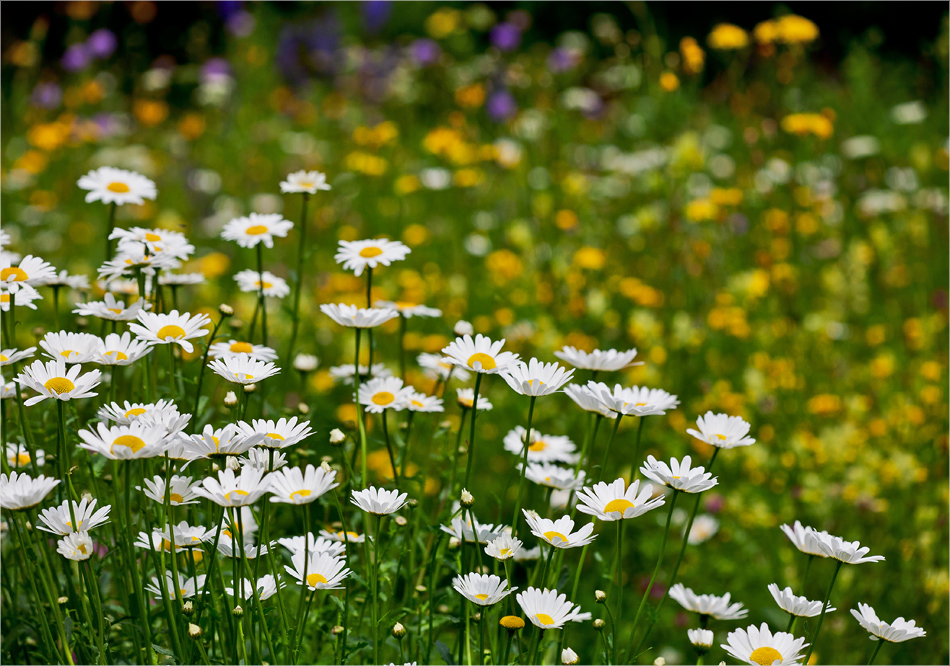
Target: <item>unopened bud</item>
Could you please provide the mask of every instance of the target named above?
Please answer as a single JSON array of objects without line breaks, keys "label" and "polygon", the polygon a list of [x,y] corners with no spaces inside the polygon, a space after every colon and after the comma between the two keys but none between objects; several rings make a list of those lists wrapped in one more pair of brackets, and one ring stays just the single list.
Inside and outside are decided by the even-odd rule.
[{"label": "unopened bud", "polygon": [[456,537],[451,537],[448,545],[449,549],[454,549],[459,547],[460,542],[458,538]]},{"label": "unopened bud", "polygon": [[410,498],[407,502],[408,507],[409,506],[410,510],[417,508],[419,504],[418,500],[414,498]]},{"label": "unopened bud", "polygon": [[190,600],[183,603],[182,608],[182,613],[186,616],[191,616],[194,611],[193,604]]},{"label": "unopened bud", "polygon": [[657,657],[654,661],[654,666],[665,666],[666,662],[665,658],[661,657]]},{"label": "unopened bud", "polygon": [[598,631],[603,631],[603,630],[605,626],[605,622],[601,619],[597,618],[599,619],[594,620],[593,625],[594,629]]},{"label": "unopened bud", "polygon": [[331,631],[331,634],[335,635],[339,635],[343,633],[344,629],[344,627],[339,625],[334,625]]},{"label": "unopened bud", "polygon": [[564,648],[561,653],[561,661],[564,666],[572,666],[579,663],[579,656],[570,648]]},{"label": "unopened bud", "polygon": [[455,323],[454,329],[454,333],[458,336],[473,335],[474,331],[472,324],[464,320],[460,320]]},{"label": "unopened bud", "polygon": [[303,402],[300,402],[297,408],[298,412],[303,415],[308,415],[310,411],[310,406]]},{"label": "unopened bud", "polygon": [[211,472],[216,473],[220,470],[220,466],[216,463],[212,463]]},{"label": "unopened bud", "polygon": [[188,628],[188,633],[189,637],[193,639],[197,639],[201,637],[202,633],[201,628],[197,625],[193,623],[189,623]]},{"label": "unopened bud", "polygon": [[244,612],[242,607],[240,605],[236,606],[235,606],[232,612],[232,615],[236,617],[242,617]]},{"label": "unopened bud", "polygon": [[234,407],[237,405],[238,401],[236,394],[232,391],[228,391],[224,399],[224,405],[229,409]]},{"label": "unopened bud", "polygon": [[61,605],[68,603],[69,599],[67,596],[62,596],[57,599],[57,603]]},{"label": "unopened bud", "polygon": [[394,638],[401,639],[405,636],[406,632],[405,626],[398,622],[392,627],[391,633]]},{"label": "unopened bud", "polygon": [[401,515],[397,515],[394,519],[394,521],[398,526],[402,527],[406,525],[408,521],[405,517]]},{"label": "unopened bud", "polygon": [[604,603],[606,600],[606,593],[602,590],[595,590],[595,599],[596,603]]},{"label": "unopened bud", "polygon": [[338,428],[334,428],[330,433],[330,443],[333,445],[337,445],[341,444],[345,441],[346,437],[344,433]]},{"label": "unopened bud", "polygon": [[234,309],[229,305],[223,303],[219,305],[219,313],[224,317],[230,317],[234,315]]},{"label": "unopened bud", "polygon": [[473,505],[475,500],[473,496],[467,489],[463,488],[461,492],[460,503],[462,507],[468,508]]},{"label": "unopened bud", "polygon": [[482,618],[481,612],[477,612],[471,616],[472,621],[476,622],[480,622]]},{"label": "unopened bud", "polygon": [[243,389],[246,395],[247,394],[252,394],[257,391],[257,385],[253,383],[249,384],[244,385]]},{"label": "unopened bud", "polygon": [[328,474],[332,472],[333,471],[331,467],[327,461],[322,461],[321,463],[321,467],[324,471],[324,472]]}]

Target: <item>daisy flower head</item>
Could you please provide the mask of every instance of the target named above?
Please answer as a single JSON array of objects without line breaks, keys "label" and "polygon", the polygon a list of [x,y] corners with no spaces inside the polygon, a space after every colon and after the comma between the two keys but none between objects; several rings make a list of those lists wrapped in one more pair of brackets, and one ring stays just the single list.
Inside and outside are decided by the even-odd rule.
[{"label": "daisy flower head", "polygon": [[86,363],[98,359],[100,350],[103,342],[99,337],[91,334],[61,331],[47,333],[39,343],[40,347],[44,350],[47,356],[53,359],[63,358],[67,363]]},{"label": "daisy flower head", "polygon": [[444,412],[443,400],[434,396],[430,396],[420,392],[412,391],[408,396],[405,405],[406,409],[413,412],[423,412],[427,413],[440,412]]},{"label": "daisy flower head", "polygon": [[708,490],[718,484],[718,479],[712,477],[711,472],[706,472],[702,466],[691,468],[691,456],[684,456],[681,462],[671,457],[669,465],[662,461],[658,461],[651,454],[640,469],[641,473],[648,478],[661,484],[682,492],[691,493],[700,493]]},{"label": "daisy flower head", "polygon": [[517,562],[535,561],[541,558],[541,549],[539,545],[532,548],[522,548],[515,552],[513,560]]},{"label": "daisy flower head", "polygon": [[[341,366],[334,366],[329,369],[329,375],[334,382],[341,382],[347,385],[352,385],[354,382],[355,368],[354,364],[346,364]],[[367,366],[359,365],[359,373],[362,382],[369,376],[379,378],[392,376],[392,372],[382,363],[377,363],[372,365],[372,373]]]},{"label": "daisy flower head", "polygon": [[[457,401],[460,406],[465,409],[472,409],[474,402],[474,389],[470,388],[457,388]],[[487,396],[480,395],[479,398],[477,408],[480,411],[489,411],[494,408]]]},{"label": "daisy flower head", "polygon": [[[239,590],[243,588],[243,597],[245,600],[253,598],[255,591],[260,600],[263,601],[271,597],[277,593],[277,583],[272,574],[266,574],[257,580],[256,585],[246,578],[238,584]],[[229,596],[234,597],[236,592],[229,586],[224,589]],[[280,582],[280,587],[284,587],[286,583]]]},{"label": "daisy flower head", "polygon": [[500,372],[501,376],[514,391],[523,395],[536,397],[550,394],[558,391],[572,378],[574,370],[566,370],[557,363],[544,363],[533,357],[527,364],[522,361],[515,361],[509,364]]},{"label": "daisy flower head", "polygon": [[[532,428],[528,446],[527,459],[529,463],[542,463],[561,462],[567,464],[575,464],[580,456],[575,453],[576,448],[573,442],[566,436],[545,435]],[[526,431],[522,426],[517,426],[507,433],[503,441],[505,450],[516,455],[520,458],[523,457]]]},{"label": "daisy flower head", "polygon": [[81,366],[77,364],[67,368],[65,359],[61,358],[44,363],[38,360],[25,367],[16,380],[22,387],[31,389],[40,394],[25,401],[24,405],[29,406],[50,398],[66,401],[96,396],[92,390],[98,386],[101,380],[101,372],[96,369],[81,375]]},{"label": "daisy flower head", "polygon": [[202,284],[206,281],[204,274],[199,272],[189,273],[172,273],[165,271],[160,274],[158,282],[163,286],[190,286]]},{"label": "daisy flower head", "polygon": [[826,552],[819,545],[821,541],[831,537],[828,533],[824,531],[819,532],[811,527],[802,525],[800,521],[796,520],[792,526],[784,524],[780,526],[782,530],[799,551],[807,554],[822,557],[828,557]]},{"label": "daisy flower head", "polygon": [[12,381],[8,382],[5,381],[2,375],[0,375],[0,399],[11,399],[16,397],[16,382]]},{"label": "daisy flower head", "polygon": [[407,319],[414,317],[431,318],[442,316],[442,311],[438,309],[408,301],[377,301],[373,306],[396,310],[399,315]]},{"label": "daisy flower head", "polygon": [[474,339],[469,335],[457,338],[442,350],[450,362],[458,366],[472,370],[477,373],[496,374],[505,369],[511,364],[518,360],[519,355],[511,352],[501,352],[505,339],[494,342],[486,336],[478,334]]},{"label": "daisy flower head", "polygon": [[565,516],[553,521],[549,519],[539,517],[536,513],[523,509],[526,520],[533,534],[555,548],[573,548],[583,546],[593,541],[597,535],[593,535],[594,523],[589,523],[576,532],[572,532],[575,524],[569,516]]},{"label": "daisy flower head", "polygon": [[263,435],[263,439],[258,445],[269,448],[285,448],[296,444],[309,437],[312,433],[309,421],[299,422],[296,416],[289,419],[281,418],[276,422],[272,420],[254,419],[251,424],[241,421],[236,425],[247,438],[256,435]]},{"label": "daisy flower head", "polygon": [[85,203],[100,201],[104,204],[113,203],[119,205],[131,204],[142,205],[145,199],[154,200],[157,195],[157,190],[154,182],[139,173],[111,167],[105,166],[91,171],[79,179],[77,183],[78,187],[88,191],[85,197]]},{"label": "daisy flower head", "polygon": [[720,596],[706,594],[698,595],[680,583],[676,583],[669,589],[669,596],[680,604],[685,610],[702,615],[707,615],[715,619],[726,621],[741,619],[747,616],[748,610],[743,608],[743,604],[739,602],[729,604],[731,597],[730,593]]},{"label": "daisy flower head", "polygon": [[[442,525],[441,530],[461,541],[482,543],[486,544],[496,539],[503,534],[502,527],[491,524],[485,524],[481,523],[476,519],[473,521],[457,517],[451,520],[448,526]],[[456,505],[455,509],[457,512],[458,508]]]},{"label": "daisy flower head", "polygon": [[[279,451],[269,448],[252,448],[247,451],[247,459],[239,459],[240,464],[259,468],[271,472],[275,471],[283,467],[287,464],[287,456]],[[272,466],[271,456],[273,456],[273,468]]]},{"label": "daisy flower head", "polygon": [[266,297],[283,298],[287,296],[290,292],[290,287],[284,279],[273,274],[268,271],[264,271],[260,273],[254,270],[246,269],[236,274],[234,278],[237,283],[240,290],[247,293],[256,293],[262,290]]},{"label": "daisy flower head", "polygon": [[150,345],[167,344],[179,344],[187,353],[192,353],[194,349],[193,345],[188,340],[206,336],[210,332],[202,327],[211,323],[210,316],[201,313],[193,315],[189,313],[179,314],[178,310],[173,310],[169,313],[151,313],[143,310],[138,313],[137,317],[138,323],[130,323],[128,329]]},{"label": "daisy flower head", "polygon": [[263,470],[245,465],[237,476],[232,469],[219,470],[217,478],[208,477],[203,480],[200,487],[194,489],[195,493],[221,506],[228,507],[239,507],[248,506],[256,502],[270,488],[270,475]]},{"label": "daisy flower head", "polygon": [[385,378],[374,378],[360,385],[358,395],[359,403],[365,406],[365,411],[372,413],[381,413],[386,409],[393,409],[400,411],[405,408],[408,401],[414,392],[413,388],[404,386],[403,381],[396,377],[387,377]]},{"label": "daisy flower head", "polygon": [[[206,575],[202,574],[194,578],[188,578],[179,572],[177,584],[171,572],[166,571],[162,583],[157,576],[151,576],[151,583],[145,585],[145,589],[151,593],[155,599],[163,599],[165,595],[175,598],[179,591],[182,598],[190,598],[195,596],[196,590],[203,589],[205,583]],[[165,586],[165,592],[162,591],[161,585]]]},{"label": "daisy flower head", "polygon": [[304,373],[312,372],[318,367],[320,362],[318,357],[312,354],[303,353],[299,353],[294,357],[293,364],[293,368],[299,372]]},{"label": "daisy flower head", "polygon": [[477,573],[470,573],[464,576],[456,576],[453,580],[453,588],[460,594],[477,605],[484,606],[494,605],[519,588],[509,588],[507,581],[495,575],[485,575]]},{"label": "daisy flower head", "polygon": [[167,444],[167,434],[161,426],[136,422],[125,425],[107,426],[104,422],[99,422],[95,431],[83,429],[78,432],[82,442],[79,446],[88,451],[102,455],[113,460],[126,460],[151,458],[164,454]]},{"label": "daisy flower head", "polygon": [[[108,521],[111,505],[107,505],[96,511],[97,500],[83,498],[78,504],[74,500],[70,509],[69,500],[64,500],[61,505],[45,509],[39,514],[39,519],[42,524],[35,526],[42,531],[64,536],[73,532],[82,531],[88,532]],[[76,528],[71,524],[74,515],[77,522]]]},{"label": "daisy flower head", "polygon": [[42,300],[41,294],[32,286],[28,284],[15,282],[9,283],[0,282],[0,309],[4,312],[9,312],[11,304],[16,307],[26,307],[30,309],[36,310],[37,306],[33,302],[37,300]]},{"label": "daisy flower head", "polygon": [[327,191],[331,190],[331,186],[327,182],[326,175],[318,171],[307,171],[301,170],[287,175],[286,179],[280,183],[280,188],[282,193],[297,193],[316,194],[317,191]]},{"label": "daisy flower head", "polygon": [[81,531],[68,534],[57,542],[57,552],[67,559],[75,561],[83,561],[90,558],[94,550],[92,540],[87,531]]},{"label": "daisy flower head", "polygon": [[108,334],[104,340],[100,340],[98,355],[93,357],[91,361],[105,365],[125,366],[130,365],[151,352],[152,348],[147,342],[137,339],[133,340],[131,334],[126,331],[121,334],[113,333]]},{"label": "daisy flower head", "polygon": [[689,639],[692,645],[705,651],[712,647],[714,640],[714,635],[713,631],[706,629],[689,629],[687,632]]},{"label": "daisy flower head", "polygon": [[34,286],[42,283],[56,274],[56,269],[51,266],[49,262],[29,254],[21,259],[15,267],[9,257],[5,254],[0,257],[0,282],[4,282],[8,286],[14,284]]},{"label": "daisy flower head", "polygon": [[872,640],[881,640],[894,643],[903,642],[912,639],[926,636],[926,630],[916,626],[915,620],[905,620],[902,616],[890,623],[881,621],[872,607],[866,604],[858,603],[858,610],[852,609],[850,612],[863,628],[869,632]]},{"label": "daisy flower head", "polygon": [[336,557],[327,552],[310,553],[309,560],[304,551],[298,551],[291,557],[291,565],[284,567],[290,576],[296,580],[298,585],[305,585],[310,591],[323,590],[342,589],[342,581],[351,574],[350,570],[345,567],[345,560],[341,557]]},{"label": "daisy flower head", "polygon": [[457,366],[440,354],[422,353],[417,358],[417,362],[421,368],[427,371],[427,374],[434,378],[439,378],[444,381],[448,379],[450,375],[463,382],[467,381],[470,377],[470,373],[462,368]]},{"label": "daisy flower head", "polygon": [[374,269],[379,265],[388,266],[393,262],[403,260],[411,252],[410,248],[398,241],[393,241],[386,239],[375,239],[371,240],[351,241],[339,241],[338,251],[333,258],[338,264],[342,264],[344,269],[353,271],[358,278],[365,268]]},{"label": "daisy flower head", "polygon": [[134,227],[129,229],[115,228],[110,235],[109,239],[118,239],[117,249],[120,253],[140,251],[141,244],[145,246],[150,254],[164,253],[172,256],[177,259],[184,261],[194,252],[195,247],[189,243],[185,235],[176,231],[156,228],[152,229]]},{"label": "daisy flower head", "polygon": [[575,368],[596,371],[618,371],[633,365],[643,365],[642,362],[633,363],[637,353],[636,347],[622,352],[615,349],[611,349],[606,351],[598,350],[587,352],[571,346],[565,346],[559,351],[554,352],[554,355]]},{"label": "daisy flower head", "polygon": [[165,412],[178,413],[177,406],[170,401],[162,399],[154,403],[131,403],[125,400],[123,405],[115,402],[105,405],[98,410],[97,417],[102,421],[112,421],[120,425],[127,425],[136,421],[144,421],[147,417],[149,422],[156,421],[155,415]]},{"label": "daisy flower head", "polygon": [[[27,446],[23,444],[6,444],[6,456],[8,465],[14,469],[25,467],[31,463],[33,459]],[[45,452],[41,449],[36,449],[36,463],[38,467],[42,467],[45,463]]]},{"label": "daisy flower head", "polygon": [[579,504],[577,508],[580,512],[590,515],[604,521],[611,521],[634,518],[663,505],[666,501],[663,496],[653,499],[653,487],[646,483],[641,490],[639,480],[635,480],[626,489],[623,477],[609,483],[601,482],[590,488],[585,488],[578,493]]},{"label": "daisy flower head", "polygon": [[606,407],[592,390],[588,386],[573,384],[568,384],[564,389],[564,393],[568,395],[574,403],[578,405],[581,409],[598,414],[601,416],[613,419],[617,418],[617,414]]},{"label": "daisy flower head", "polygon": [[582,470],[575,475],[574,470],[569,468],[563,468],[549,462],[541,463],[529,463],[524,475],[527,479],[539,485],[557,490],[576,490],[582,487],[586,477],[586,472]]},{"label": "daisy flower head", "polygon": [[708,514],[699,514],[695,519],[689,533],[688,540],[689,544],[694,545],[705,542],[711,538],[718,532],[720,524],[718,519]]},{"label": "daisy flower head", "polygon": [[277,503],[306,504],[314,501],[340,484],[334,483],[336,472],[332,470],[328,472],[321,467],[316,467],[308,464],[304,472],[299,467],[289,468],[271,474],[271,483],[268,491],[273,495],[271,502]]},{"label": "daisy flower head", "polygon": [[580,613],[580,606],[575,606],[567,599],[566,594],[558,594],[558,590],[540,589],[529,587],[525,590],[517,594],[516,599],[523,612],[534,625],[543,630],[552,629],[560,629],[568,621],[581,621],[590,617],[590,613]]},{"label": "daisy flower head", "polygon": [[870,551],[870,547],[861,547],[859,541],[850,542],[836,536],[830,535],[828,536],[819,538],[818,545],[825,555],[843,563],[854,564],[883,561],[885,558],[879,555],[869,556],[866,554]]},{"label": "daisy flower head", "polygon": [[719,448],[728,449],[744,446],[748,446],[755,443],[755,439],[747,436],[750,429],[750,424],[740,417],[723,414],[715,414],[710,410],[705,415],[697,418],[697,424],[698,430],[688,428],[686,432],[698,440]]},{"label": "daisy flower head", "polygon": [[209,458],[215,456],[236,456],[244,454],[252,447],[262,443],[265,436],[259,433],[247,433],[240,430],[239,426],[232,424],[228,424],[223,428],[216,430],[211,424],[207,424],[200,434],[182,435],[181,438],[185,445],[185,454],[190,458]]},{"label": "daisy flower head", "polygon": [[42,280],[35,286],[43,286],[65,288],[81,291],[91,289],[87,275],[70,275],[67,271],[63,270],[58,273],[54,272],[51,276]]},{"label": "daisy flower head", "polygon": [[[195,489],[200,483],[193,483],[193,477],[188,476],[172,475],[169,491],[170,505],[177,506],[198,503],[198,496]],[[152,479],[144,478],[145,489],[136,485],[136,489],[142,491],[148,498],[160,503],[164,503],[166,491],[165,478],[161,475],[155,475]]]},{"label": "daisy flower head", "polygon": [[320,536],[321,536],[331,541],[334,541],[345,544],[346,542],[359,544],[365,542],[365,536],[352,531],[348,531],[345,533],[342,531],[336,531],[320,530]]},{"label": "daisy flower head", "polygon": [[10,365],[33,356],[36,351],[36,347],[30,347],[22,350],[18,350],[13,348],[0,350],[0,367]]},{"label": "daisy flower head", "polygon": [[182,521],[177,525],[167,526],[159,532],[162,538],[164,547],[169,551],[173,542],[176,550],[194,548],[199,547],[203,543],[212,541],[214,537],[214,531],[206,529],[201,525],[191,526],[186,521]]},{"label": "daisy flower head", "polygon": [[111,281],[123,277],[134,277],[140,271],[150,277],[155,275],[157,271],[180,268],[181,262],[172,255],[159,253],[153,254],[149,253],[145,244],[131,243],[123,246],[113,259],[103,263],[97,270],[100,279]]},{"label": "daisy flower head", "polygon": [[515,557],[524,544],[518,539],[511,536],[509,533],[505,532],[488,542],[484,550],[486,554],[495,559],[500,561],[504,561]]},{"label": "daisy flower head", "polygon": [[260,361],[274,361],[279,357],[274,349],[261,345],[253,344],[249,342],[239,341],[233,339],[226,342],[218,342],[211,345],[209,351],[209,356],[214,359],[245,354],[249,355],[252,359]]},{"label": "daisy flower head", "polygon": [[326,552],[335,557],[340,556],[345,552],[345,544],[339,541],[327,538],[323,536],[316,536],[311,532],[305,536],[301,535],[281,538],[277,540],[280,545],[286,548],[290,551],[291,555],[308,550],[312,554]]},{"label": "daisy flower head", "polygon": [[355,305],[337,304],[321,304],[320,310],[338,324],[346,327],[365,328],[373,328],[397,317],[398,313],[392,309],[369,308],[359,308]]},{"label": "daisy flower head", "polygon": [[30,508],[40,503],[62,480],[41,475],[34,479],[26,474],[13,471],[9,475],[0,473],[0,508],[11,510],[20,510]]},{"label": "daisy flower head", "polygon": [[401,493],[397,490],[391,491],[370,486],[369,488],[358,491],[354,489],[351,493],[351,502],[356,505],[362,510],[377,516],[387,515],[399,510],[407,503],[408,493]]},{"label": "daisy flower head", "polygon": [[264,214],[252,213],[248,216],[238,217],[231,220],[224,226],[220,236],[225,240],[236,241],[240,247],[253,248],[262,242],[268,249],[273,247],[275,237],[285,237],[294,225],[279,214]]},{"label": "daisy flower head", "polygon": [[734,658],[744,663],[756,666],[795,664],[799,663],[802,657],[802,652],[807,645],[804,638],[795,638],[791,633],[777,632],[773,635],[765,622],[759,627],[752,625],[745,629],[736,629],[727,635],[727,642],[720,646]]},{"label": "daisy flower head", "polygon": [[626,388],[617,383],[612,389],[604,383],[589,381],[588,387],[608,409],[621,415],[632,416],[639,416],[664,415],[667,410],[674,409],[679,403],[678,397],[660,389],[653,389],[635,386]]},{"label": "daisy flower head", "polygon": [[106,292],[102,301],[92,301],[78,304],[72,313],[84,316],[93,316],[112,321],[130,321],[135,320],[141,310],[150,308],[151,304],[144,300],[140,299],[126,307],[125,302],[117,300],[112,293]]},{"label": "daisy flower head", "polygon": [[278,374],[280,370],[274,363],[256,360],[246,353],[242,353],[231,356],[227,356],[210,361],[207,366],[217,374],[230,382],[244,385],[258,382]]},{"label": "daisy flower head", "polygon": [[[792,615],[800,617],[814,617],[819,615],[822,610],[822,601],[812,601],[803,596],[798,596],[794,595],[791,586],[781,590],[776,583],[772,583],[768,585],[768,589],[776,603],[782,610]],[[826,608],[826,612],[831,612],[836,610],[829,602]]]}]

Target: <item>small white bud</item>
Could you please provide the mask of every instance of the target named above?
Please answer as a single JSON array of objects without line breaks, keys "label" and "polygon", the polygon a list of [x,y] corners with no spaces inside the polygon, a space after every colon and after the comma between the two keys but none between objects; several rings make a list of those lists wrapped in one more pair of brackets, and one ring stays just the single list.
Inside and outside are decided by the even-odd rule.
[{"label": "small white bud", "polygon": [[566,666],[571,666],[579,663],[579,656],[570,648],[564,648],[561,653],[561,659],[562,663]]},{"label": "small white bud", "polygon": [[330,433],[330,443],[335,445],[343,442],[346,437],[344,433],[338,428],[333,428]]},{"label": "small white bud", "polygon": [[473,496],[468,490],[463,488],[461,492],[460,501],[461,506],[468,508],[473,505],[475,500]]},{"label": "small white bud", "polygon": [[202,634],[201,628],[197,625],[193,623],[189,623],[188,628],[188,634],[190,638],[194,639],[198,639]]},{"label": "small white bud", "polygon": [[228,391],[224,399],[224,403],[227,408],[232,408],[237,405],[238,400],[236,394],[232,391]]},{"label": "small white bud", "polygon": [[596,603],[604,603],[606,599],[606,593],[602,590],[595,590],[595,599]]},{"label": "small white bud", "polygon": [[332,468],[327,461],[325,461],[325,460],[321,462],[321,468],[328,474],[332,472],[333,472]]},{"label": "small white bud", "polygon": [[305,373],[314,371],[318,367],[319,361],[317,357],[313,355],[300,353],[302,354],[297,354],[293,362],[293,366],[296,371]]},{"label": "small white bud", "polygon": [[222,316],[228,317],[233,316],[234,312],[233,308],[227,304],[220,304],[219,307],[219,311]]},{"label": "small white bud", "polygon": [[459,320],[454,327],[454,332],[457,336],[472,335],[474,334],[474,330],[472,324],[467,321],[463,320]]},{"label": "small white bud", "polygon": [[404,637],[406,633],[406,629],[401,623],[397,622],[392,628],[391,632],[393,637],[400,639]]},{"label": "small white bud", "polygon": [[246,394],[251,394],[257,391],[257,387],[255,383],[250,383],[252,384],[248,384],[244,385],[243,389]]},{"label": "small white bud", "polygon": [[665,666],[666,662],[665,658],[661,657],[657,657],[654,661],[654,666]]}]

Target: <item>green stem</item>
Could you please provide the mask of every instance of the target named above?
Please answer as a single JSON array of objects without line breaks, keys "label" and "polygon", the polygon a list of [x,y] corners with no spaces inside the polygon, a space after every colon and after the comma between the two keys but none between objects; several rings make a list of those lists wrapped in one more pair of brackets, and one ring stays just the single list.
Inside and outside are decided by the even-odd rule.
[{"label": "green stem", "polygon": [[404,340],[407,327],[407,320],[405,316],[400,315],[399,320],[399,335],[398,333],[399,347],[400,377],[405,382],[406,365]]},{"label": "green stem", "polygon": [[515,534],[522,503],[525,484],[525,477],[528,464],[528,453],[530,444],[532,425],[536,396],[530,396],[527,428],[523,442],[523,451],[521,475],[516,503],[511,525],[513,537]]},{"label": "green stem", "polygon": [[640,415],[637,431],[634,453],[632,460],[632,473],[635,477],[639,471],[641,444],[641,437],[646,417]]},{"label": "green stem", "polygon": [[869,659],[867,663],[870,666],[874,661],[878,653],[883,645],[885,641],[879,639],[876,646]]},{"label": "green stem", "polygon": [[107,231],[105,235],[105,261],[110,261],[112,258],[112,246],[110,237],[114,227],[117,205],[114,201],[110,207],[107,226]]},{"label": "green stem", "polygon": [[[617,593],[618,597],[617,608],[617,618],[623,618],[623,593],[624,589],[622,577],[622,549],[624,520],[622,517],[617,523],[617,549],[615,570],[615,574],[617,578]],[[615,628],[614,647],[614,660],[617,664],[617,654],[619,639],[619,629]],[[650,592],[648,588],[647,594]]]},{"label": "green stem", "polygon": [[304,279],[304,274],[307,239],[307,229],[308,225],[307,212],[309,193],[305,192],[303,194],[300,228],[300,240],[298,250],[296,284],[292,314],[292,330],[286,357],[292,363],[294,349],[298,333],[299,323],[299,308]]},{"label": "green stem", "polygon": [[387,410],[384,408],[382,415],[382,424],[385,442],[391,465],[395,485],[397,492],[399,489],[399,470],[397,467],[388,431],[387,418]]},{"label": "green stem", "polygon": [[468,489],[472,470],[475,452],[475,428],[477,413],[480,385],[483,374],[477,372],[473,396],[473,404],[471,412],[470,429],[470,436],[468,448],[468,454],[465,479],[463,487]]},{"label": "green stem", "polygon": [[362,329],[356,326],[355,333],[354,383],[355,385],[355,399],[357,411],[357,419],[360,437],[361,465],[361,476],[362,486],[365,490],[368,486],[367,451],[367,439],[365,427],[363,410],[359,398],[360,379],[359,362],[361,333]]},{"label": "green stem", "polygon": [[193,415],[190,424],[190,432],[194,433],[200,418],[198,411],[204,374],[207,366],[210,349],[210,347],[214,342],[218,331],[225,318],[223,314],[215,324],[209,340],[207,341],[198,374],[194,404],[192,412]]},{"label": "green stem", "polygon": [[605,450],[602,464],[597,473],[597,482],[601,482],[606,467],[613,441],[619,428],[623,415],[618,413],[616,418],[615,425],[608,440]]},{"label": "green stem", "polygon": [[837,559],[834,572],[829,585],[822,604],[821,614],[819,616],[818,622],[814,633],[811,637],[811,643],[802,663],[808,664],[812,653],[814,650],[827,608],[831,593],[838,574],[843,562]]},{"label": "green stem", "polygon": [[805,587],[811,567],[812,563],[816,556],[809,553],[808,557],[804,574],[803,574],[801,591],[802,595],[805,595]]},{"label": "green stem", "polygon": [[259,276],[259,305],[261,313],[262,337],[262,345],[267,346],[268,342],[267,312],[264,291],[263,264],[263,247],[261,243],[256,244],[257,265]]},{"label": "green stem", "polygon": [[790,613],[790,618],[787,626],[785,631],[790,634],[793,630],[797,620],[797,616]]}]

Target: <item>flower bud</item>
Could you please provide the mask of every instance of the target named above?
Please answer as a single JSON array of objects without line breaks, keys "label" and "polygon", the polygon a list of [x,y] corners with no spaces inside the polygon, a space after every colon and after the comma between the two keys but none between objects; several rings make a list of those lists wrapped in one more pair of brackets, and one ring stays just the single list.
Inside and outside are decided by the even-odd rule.
[{"label": "flower bud", "polygon": [[570,648],[564,648],[561,653],[561,662],[566,666],[572,666],[579,663],[579,656]]},{"label": "flower bud", "polygon": [[319,361],[315,355],[300,353],[294,358],[293,365],[294,369],[302,373],[312,372],[317,368]]},{"label": "flower bud", "polygon": [[499,624],[510,632],[517,631],[525,626],[524,620],[518,616],[506,615],[499,620]]},{"label": "flower bud", "polygon": [[482,617],[481,613],[479,612],[475,612],[471,617],[472,621],[477,623],[481,621]]},{"label": "flower bud", "polygon": [[343,633],[344,629],[345,628],[339,625],[336,625],[332,628],[331,633],[333,635],[339,635]]},{"label": "flower bud", "polygon": [[303,402],[300,402],[297,407],[298,412],[303,415],[308,415],[310,412],[310,408],[308,404]]},{"label": "flower bud", "polygon": [[593,625],[594,629],[598,631],[603,631],[603,630],[605,626],[605,622],[601,619],[597,618],[599,619],[594,620]]},{"label": "flower bud", "polygon": [[328,462],[324,460],[324,461],[321,462],[321,467],[324,471],[324,472],[328,474],[332,472],[333,471],[331,467]]},{"label": "flower bud", "polygon": [[457,336],[472,335],[474,334],[474,330],[472,324],[464,320],[460,320],[456,322],[454,328],[454,332]]},{"label": "flower bud", "polygon": [[461,492],[460,503],[462,507],[468,508],[474,505],[474,497],[467,489],[463,488]]},{"label": "flower bud", "polygon": [[243,609],[240,605],[236,605],[232,611],[232,615],[236,617],[242,617],[243,615]]},{"label": "flower bud", "polygon": [[193,639],[197,639],[201,637],[202,633],[201,628],[197,625],[193,623],[189,623],[188,628],[188,633],[189,637]]},{"label": "flower bud", "polygon": [[339,445],[344,442],[346,437],[344,433],[338,428],[334,428],[330,433],[330,443],[333,445]]},{"label": "flower bud", "polygon": [[455,549],[459,547],[460,542],[458,538],[453,536],[454,537],[450,537],[449,543],[448,545],[449,549]]},{"label": "flower bud", "polygon": [[602,590],[595,590],[595,599],[596,603],[605,603],[606,599],[606,593]]},{"label": "flower bud", "polygon": [[186,616],[190,616],[193,614],[194,610],[192,601],[189,600],[184,602],[182,606],[182,613]]},{"label": "flower bud", "polygon": [[666,662],[665,658],[661,657],[657,657],[654,661],[654,666],[665,666]]},{"label": "flower bud", "polygon": [[250,383],[252,384],[247,384],[243,386],[243,391],[244,389],[245,394],[252,394],[257,391],[257,387],[255,383]]},{"label": "flower bud", "polygon": [[238,401],[236,394],[232,391],[228,391],[224,399],[224,404],[229,410],[237,405]]},{"label": "flower bud", "polygon": [[61,605],[68,603],[69,599],[67,596],[62,596],[57,599],[57,603]]},{"label": "flower bud", "polygon": [[401,515],[397,515],[394,519],[394,521],[398,526],[402,527],[406,525],[408,521],[405,517]]},{"label": "flower bud", "polygon": [[220,314],[224,317],[230,317],[234,315],[234,309],[230,305],[222,303],[220,304],[218,309]]},{"label": "flower bud", "polygon": [[393,637],[397,639],[401,639],[405,636],[406,632],[405,626],[398,622],[392,627],[391,633]]}]

